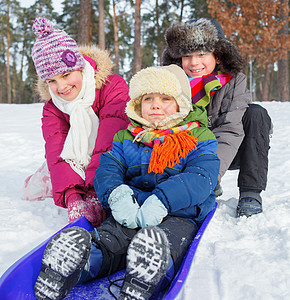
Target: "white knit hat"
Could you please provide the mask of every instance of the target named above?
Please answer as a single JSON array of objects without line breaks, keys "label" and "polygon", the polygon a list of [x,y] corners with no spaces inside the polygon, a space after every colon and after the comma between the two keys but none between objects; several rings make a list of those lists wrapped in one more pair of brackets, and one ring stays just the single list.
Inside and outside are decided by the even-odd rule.
[{"label": "white knit hat", "polygon": [[172,65],[159,67],[149,67],[138,72],[132,78],[129,85],[129,95],[131,99],[127,104],[126,111],[128,117],[149,128],[155,128],[156,125],[151,123],[143,118],[141,114],[141,99],[143,95],[153,93],[158,93],[167,95],[175,98],[179,108],[179,111],[169,116],[158,124],[158,129],[164,129],[173,127],[182,121],[189,113],[192,109],[191,98],[191,90],[188,78],[183,69],[176,65]]}]

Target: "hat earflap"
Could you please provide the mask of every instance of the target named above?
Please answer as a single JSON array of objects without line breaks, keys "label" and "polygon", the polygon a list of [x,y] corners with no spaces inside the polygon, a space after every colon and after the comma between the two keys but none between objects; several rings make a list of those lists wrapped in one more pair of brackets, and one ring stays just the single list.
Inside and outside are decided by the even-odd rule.
[{"label": "hat earflap", "polygon": [[166,47],[163,52],[162,55],[161,60],[161,64],[162,66],[166,66],[172,64],[178,65],[178,66],[182,68],[182,58],[175,58],[171,56],[169,52],[168,47]]},{"label": "hat earflap", "polygon": [[220,39],[216,44],[215,49],[213,53],[217,61],[219,61],[218,67],[219,71],[221,71],[224,73],[234,76],[236,75],[243,70],[245,63],[245,61],[237,47],[231,42],[227,40],[223,39]]}]

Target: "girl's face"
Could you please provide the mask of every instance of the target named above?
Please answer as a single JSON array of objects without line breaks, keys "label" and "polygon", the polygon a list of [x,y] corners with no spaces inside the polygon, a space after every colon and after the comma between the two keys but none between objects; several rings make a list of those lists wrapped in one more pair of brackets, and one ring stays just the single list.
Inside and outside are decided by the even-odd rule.
[{"label": "girl's face", "polygon": [[179,109],[176,100],[172,97],[167,95],[156,93],[151,93],[149,94],[143,95],[141,101],[141,109],[142,117],[151,123],[155,124],[158,123],[167,117],[179,111]]},{"label": "girl's face", "polygon": [[53,93],[58,96],[67,101],[71,101],[75,99],[81,91],[83,78],[82,77],[82,72],[79,70],[76,71],[59,74],[45,80]]},{"label": "girl's face", "polygon": [[185,72],[189,77],[193,78],[202,77],[203,75],[207,75],[213,72],[216,66],[219,62],[218,62],[213,54],[214,53],[208,53],[199,51],[195,51],[197,52],[194,52],[190,55],[182,57],[182,67]]}]

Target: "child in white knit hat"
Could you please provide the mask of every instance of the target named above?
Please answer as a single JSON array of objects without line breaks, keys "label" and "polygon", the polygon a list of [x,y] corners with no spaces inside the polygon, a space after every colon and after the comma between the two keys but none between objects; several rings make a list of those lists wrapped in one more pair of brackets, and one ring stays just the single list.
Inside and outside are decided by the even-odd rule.
[{"label": "child in white knit hat", "polygon": [[[114,138],[112,150],[102,154],[99,167],[95,174],[94,185],[99,200],[105,208],[113,214],[91,234],[85,230],[77,227],[67,229],[56,235],[48,245],[42,261],[42,269],[35,285],[35,294],[38,299],[62,299],[76,283],[109,275],[126,267],[126,273],[119,299],[145,299],[154,298],[156,294],[170,283],[180,266],[189,246],[206,216],[214,207],[216,197],[214,191],[216,185],[219,168],[219,160],[216,154],[217,142],[213,134],[207,127],[207,115],[205,109],[190,103],[190,87],[184,71],[175,64],[165,67],[151,67],[140,71],[132,79],[129,87],[131,100],[127,103],[126,112],[131,122],[128,129],[119,131]],[[61,253],[53,250],[58,248]],[[71,264],[72,256],[75,263]]]}]

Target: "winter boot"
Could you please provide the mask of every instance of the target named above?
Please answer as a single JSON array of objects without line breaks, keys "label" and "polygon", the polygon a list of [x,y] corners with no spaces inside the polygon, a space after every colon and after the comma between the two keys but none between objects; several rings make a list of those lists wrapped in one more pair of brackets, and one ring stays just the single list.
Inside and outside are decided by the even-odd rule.
[{"label": "winter boot", "polygon": [[257,214],[262,213],[262,202],[256,199],[248,197],[244,197],[246,198],[240,198],[239,201],[237,208],[237,216],[239,217],[244,216],[249,217],[253,215],[253,214]]},{"label": "winter boot", "polygon": [[50,299],[54,300],[63,299],[77,283],[82,270],[87,262],[90,253],[91,245],[91,234],[83,228],[77,227],[72,227],[63,230],[52,238],[52,240],[47,245],[42,260],[42,264],[40,272],[34,287],[36,299]]},{"label": "winter boot", "polygon": [[142,229],[134,236],[128,248],[126,273],[123,285],[118,299],[137,300],[149,299],[151,297],[159,283],[164,277],[169,267],[170,253],[169,243],[166,235],[164,231],[157,227],[150,226]]},{"label": "winter boot", "polygon": [[214,190],[214,191],[216,195],[216,197],[220,197],[223,193],[223,190],[221,185],[219,184],[217,184],[217,185]]}]

